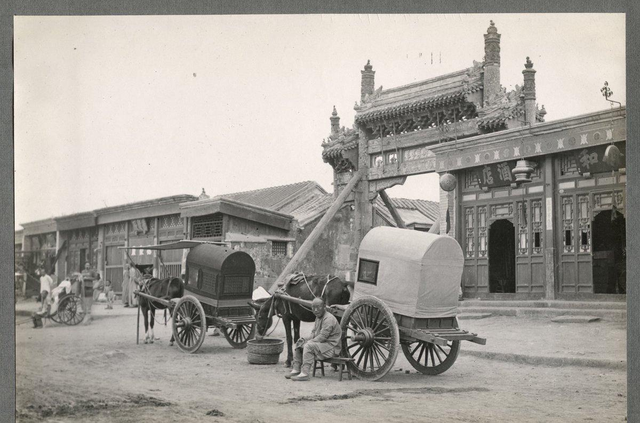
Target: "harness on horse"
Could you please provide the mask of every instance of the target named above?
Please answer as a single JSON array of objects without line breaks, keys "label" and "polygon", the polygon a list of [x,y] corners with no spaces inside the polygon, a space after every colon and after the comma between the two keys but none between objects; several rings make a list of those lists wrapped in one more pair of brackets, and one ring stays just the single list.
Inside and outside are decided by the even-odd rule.
[{"label": "harness on horse", "polygon": [[[333,280],[338,278],[335,276],[328,275],[323,287],[320,297],[316,296],[307,279],[305,274],[302,272],[291,275],[287,281],[278,291],[283,294],[287,294],[286,291],[289,285],[297,285],[299,282],[304,281],[308,289],[314,298],[320,298],[324,299],[326,289],[328,284]],[[291,303],[287,300],[284,305],[287,309],[288,313],[292,313],[291,307]],[[311,310],[304,306],[298,305],[306,310],[311,311]],[[277,314],[279,318],[282,315]],[[272,310],[270,310],[270,317]],[[273,309],[273,303],[272,306]]]}]

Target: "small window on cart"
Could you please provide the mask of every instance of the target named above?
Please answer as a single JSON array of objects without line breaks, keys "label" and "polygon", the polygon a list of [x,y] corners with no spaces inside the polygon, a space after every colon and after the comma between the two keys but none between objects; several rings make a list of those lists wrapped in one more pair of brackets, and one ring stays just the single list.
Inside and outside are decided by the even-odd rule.
[{"label": "small window on cart", "polygon": [[358,282],[362,282],[377,285],[378,270],[379,266],[379,262],[371,260],[364,259],[360,259],[358,269]]}]

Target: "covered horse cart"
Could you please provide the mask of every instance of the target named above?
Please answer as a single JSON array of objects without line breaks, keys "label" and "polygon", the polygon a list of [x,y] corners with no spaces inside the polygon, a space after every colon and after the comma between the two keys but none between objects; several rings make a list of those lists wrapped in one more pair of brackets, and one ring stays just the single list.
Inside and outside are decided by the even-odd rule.
[{"label": "covered horse cart", "polygon": [[[454,238],[411,230],[385,227],[377,227],[368,232],[361,243],[358,256],[357,275],[352,302],[347,306],[332,305],[326,309],[340,319],[343,332],[341,356],[352,359],[348,364],[350,371],[361,379],[378,380],[388,373],[394,365],[400,348],[413,367],[422,373],[429,375],[436,375],[448,370],[458,357],[460,342],[464,340],[484,345],[487,340],[459,328],[457,318],[458,296],[464,262],[462,250]],[[310,306],[306,301],[276,293],[277,298]]]},{"label": "covered horse cart", "polygon": [[171,310],[173,336],[178,346],[184,352],[195,353],[203,343],[208,328],[213,327],[220,329],[231,346],[235,348],[245,348],[247,341],[255,335],[255,323],[254,310],[248,304],[252,296],[255,271],[255,263],[247,253],[233,250],[225,246],[210,243],[187,240],[166,244],[131,248],[155,250],[190,249],[186,259],[186,270],[183,281],[184,297],[170,299],[162,298],[150,294],[143,283],[135,294]]}]

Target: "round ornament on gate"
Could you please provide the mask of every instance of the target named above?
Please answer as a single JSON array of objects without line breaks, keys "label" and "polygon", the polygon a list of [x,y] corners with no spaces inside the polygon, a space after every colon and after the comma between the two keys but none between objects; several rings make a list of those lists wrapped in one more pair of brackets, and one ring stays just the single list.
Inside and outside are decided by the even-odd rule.
[{"label": "round ornament on gate", "polygon": [[612,144],[613,145],[609,145],[605,151],[603,161],[610,166],[615,169],[619,169],[621,162],[621,153],[618,147]]},{"label": "round ornament on gate", "polygon": [[440,176],[440,180],[439,182],[440,186],[443,190],[448,192],[452,191],[456,188],[457,182],[456,177],[452,174],[448,172],[447,172]]}]

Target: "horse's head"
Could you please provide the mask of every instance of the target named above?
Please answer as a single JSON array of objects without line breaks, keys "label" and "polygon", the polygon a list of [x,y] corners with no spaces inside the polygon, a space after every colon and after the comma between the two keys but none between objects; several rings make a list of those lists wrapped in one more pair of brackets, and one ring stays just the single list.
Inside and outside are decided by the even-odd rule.
[{"label": "horse's head", "polygon": [[353,283],[348,282],[344,281],[337,277],[329,276],[329,283],[328,281],[324,290],[323,298],[328,306],[335,304],[348,304],[350,299],[350,292],[348,288],[349,285],[353,286]]},{"label": "horse's head", "polygon": [[[265,336],[267,331],[271,326],[273,322],[273,317],[268,315],[271,309],[271,305],[273,301],[273,297],[250,302],[250,306],[256,310],[256,318],[257,332],[256,332],[258,336]],[[275,307],[272,313],[276,313]]]}]

